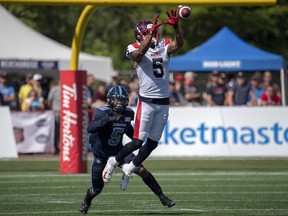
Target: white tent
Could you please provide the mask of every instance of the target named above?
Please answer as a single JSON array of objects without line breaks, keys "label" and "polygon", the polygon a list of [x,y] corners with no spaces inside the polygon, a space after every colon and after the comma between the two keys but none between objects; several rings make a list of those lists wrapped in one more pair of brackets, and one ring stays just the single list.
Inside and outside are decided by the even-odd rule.
[{"label": "white tent", "polygon": [[[0,70],[24,70],[28,71],[35,70],[51,71],[66,70],[70,68],[70,64],[71,48],[54,41],[30,28],[16,18],[7,11],[6,11],[4,7],[0,5],[0,25],[1,29],[0,38]],[[110,81],[110,75],[113,70],[112,61],[110,57],[103,57],[95,56],[81,52],[79,58],[79,69],[85,70],[89,73],[93,74],[96,78],[96,79],[108,82]]]}]

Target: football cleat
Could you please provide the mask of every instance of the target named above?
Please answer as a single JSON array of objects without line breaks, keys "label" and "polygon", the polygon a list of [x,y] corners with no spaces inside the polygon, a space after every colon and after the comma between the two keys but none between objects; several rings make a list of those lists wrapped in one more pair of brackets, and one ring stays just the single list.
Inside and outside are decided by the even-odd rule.
[{"label": "football cleat", "polygon": [[115,161],[114,157],[109,157],[109,159],[108,159],[105,167],[102,173],[102,178],[105,183],[108,183],[111,179],[114,172],[115,168],[117,164],[115,166],[112,162],[113,160]]},{"label": "football cleat", "polygon": [[123,174],[121,180],[121,181],[120,185],[122,190],[126,190],[128,186],[129,181],[132,177],[133,176],[129,176],[124,173]]},{"label": "football cleat", "polygon": [[125,175],[129,176],[131,178],[133,170],[131,170],[129,164],[124,164],[122,168],[122,172],[123,171]]},{"label": "football cleat", "polygon": [[161,195],[159,198],[160,200],[163,205],[169,207],[167,208],[173,207],[176,203],[176,202],[170,199],[166,196],[165,195]]},{"label": "football cleat", "polygon": [[79,210],[79,212],[83,214],[87,214],[87,213],[89,209],[90,205],[86,204],[88,203],[83,202]]}]

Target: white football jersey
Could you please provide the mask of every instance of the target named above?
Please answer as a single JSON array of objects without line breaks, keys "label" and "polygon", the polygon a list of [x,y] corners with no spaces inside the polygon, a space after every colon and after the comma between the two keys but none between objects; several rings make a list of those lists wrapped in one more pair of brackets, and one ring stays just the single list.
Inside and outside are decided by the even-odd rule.
[{"label": "white football jersey", "polygon": [[[139,94],[144,97],[151,98],[169,98],[169,61],[170,59],[167,52],[168,46],[171,40],[166,38],[159,42],[155,48],[149,48],[145,55],[142,58],[138,64],[135,69],[137,73],[139,80],[139,85],[140,87]],[[136,43],[128,45],[126,55],[131,60],[131,53],[136,50],[140,47],[140,43]]]}]

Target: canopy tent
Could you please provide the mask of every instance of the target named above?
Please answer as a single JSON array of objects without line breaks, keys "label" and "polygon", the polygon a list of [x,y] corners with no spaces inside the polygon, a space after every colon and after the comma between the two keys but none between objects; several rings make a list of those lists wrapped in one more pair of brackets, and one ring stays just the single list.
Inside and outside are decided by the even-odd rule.
[{"label": "canopy tent", "polygon": [[214,70],[227,71],[237,71],[274,70],[279,70],[283,68],[284,62],[282,56],[270,53],[249,45],[227,27],[223,27],[219,32],[198,47],[182,55],[171,58],[170,65],[170,71],[185,71],[189,70],[200,71],[210,71]]},{"label": "canopy tent", "polygon": [[171,58],[170,65],[170,71],[187,71],[191,70],[203,72],[209,72],[214,70],[225,71],[259,71],[263,70],[281,71],[282,104],[286,105],[287,97],[286,99],[287,85],[287,73],[285,73],[284,60],[282,56],[271,53],[252,46],[245,42],[227,27],[223,27],[219,32],[198,47],[182,55]]},{"label": "canopy tent", "polygon": [[[36,70],[51,71],[66,70],[70,68],[70,62],[71,50],[70,48],[50,39],[47,37],[31,29],[8,12],[0,4],[0,25],[2,30],[0,36],[0,70],[14,70],[21,71],[19,70],[31,71]],[[112,61],[110,57],[103,57],[95,56],[81,52],[79,56],[79,69],[85,70],[89,73],[93,74],[98,80],[109,82],[111,78],[110,74],[113,70]]]}]

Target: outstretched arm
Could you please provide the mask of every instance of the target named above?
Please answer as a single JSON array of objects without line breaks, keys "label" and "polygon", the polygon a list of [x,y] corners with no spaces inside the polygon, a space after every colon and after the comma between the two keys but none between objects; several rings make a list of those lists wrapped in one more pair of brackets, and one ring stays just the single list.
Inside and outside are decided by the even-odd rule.
[{"label": "outstretched arm", "polygon": [[178,23],[179,19],[177,12],[172,9],[170,15],[167,11],[167,15],[169,19],[170,20],[165,21],[164,23],[172,26],[174,30],[174,41],[171,42],[168,46],[168,55],[170,55],[178,51],[183,45],[184,44],[182,34],[179,28],[179,27]]}]

